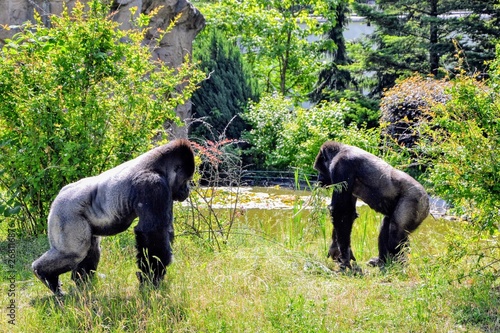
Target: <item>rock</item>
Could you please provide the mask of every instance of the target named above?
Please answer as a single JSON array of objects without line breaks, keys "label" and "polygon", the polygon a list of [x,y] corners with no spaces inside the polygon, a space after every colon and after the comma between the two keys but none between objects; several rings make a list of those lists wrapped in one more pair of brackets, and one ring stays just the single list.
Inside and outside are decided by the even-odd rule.
[{"label": "rock", "polygon": [[[190,60],[193,40],[205,25],[205,20],[202,14],[187,0],[115,0],[112,7],[116,12],[113,16],[114,20],[121,23],[120,27],[128,30],[131,26],[130,21],[131,17],[130,8],[135,7],[139,8],[136,14],[149,13],[157,7],[162,6],[157,15],[151,20],[145,42],[147,46],[152,39],[158,39],[158,29],[165,30],[177,15],[181,15],[172,31],[164,36],[157,47],[152,50],[153,59],[160,59],[175,68],[184,62],[187,55]],[[19,30],[15,28],[28,20],[34,20],[34,9],[40,13],[44,24],[50,25],[50,14],[58,15],[62,13],[65,4],[70,11],[74,6],[75,0],[0,0],[0,46],[4,44],[4,40],[11,37]],[[183,122],[191,117],[191,101],[176,108],[177,114]],[[187,127],[180,128],[171,124],[166,124],[171,137],[187,137]],[[88,2],[88,0],[81,0],[81,2]]]}]

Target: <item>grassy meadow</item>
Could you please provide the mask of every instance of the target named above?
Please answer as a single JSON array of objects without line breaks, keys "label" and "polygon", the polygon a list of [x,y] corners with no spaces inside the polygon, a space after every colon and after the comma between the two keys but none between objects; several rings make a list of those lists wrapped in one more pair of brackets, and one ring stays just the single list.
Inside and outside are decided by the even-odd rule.
[{"label": "grassy meadow", "polygon": [[[291,209],[266,214],[263,210],[241,209],[228,237],[216,247],[210,238],[190,235],[183,219],[189,215],[184,207],[176,206],[176,239],[174,245],[175,261],[168,269],[166,280],[159,289],[139,289],[136,271],[133,227],[118,236],[103,238],[98,280],[81,290],[76,288],[68,273],[62,276],[63,288],[67,295],[61,299],[54,298],[45,286],[34,278],[30,270],[31,262],[48,248],[46,237],[28,240],[16,239],[15,276],[15,325],[9,324],[9,273],[5,259],[2,263],[1,297],[2,311],[0,332],[332,332],[500,332],[500,288],[485,272],[472,273],[475,256],[461,257],[458,252],[481,253],[498,258],[500,254],[482,251],[488,245],[468,237],[467,225],[463,222],[439,220],[429,217],[411,238],[412,244],[409,264],[405,267],[393,266],[384,271],[366,266],[366,261],[377,253],[377,233],[381,217],[366,207],[360,207],[353,235],[353,251],[362,270],[362,274],[338,273],[336,264],[326,257],[331,229],[325,206],[311,211],[301,210],[300,202]],[[6,233],[3,229],[0,244],[3,254],[7,246]],[[226,213],[222,208],[220,219]]]}]

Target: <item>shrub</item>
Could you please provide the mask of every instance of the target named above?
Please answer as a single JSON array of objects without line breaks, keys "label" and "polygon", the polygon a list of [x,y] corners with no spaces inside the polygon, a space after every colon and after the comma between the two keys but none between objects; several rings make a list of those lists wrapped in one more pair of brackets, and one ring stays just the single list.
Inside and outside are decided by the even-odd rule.
[{"label": "shrub", "polygon": [[427,148],[431,147],[435,155],[434,165],[429,173],[429,178],[436,193],[453,204],[459,214],[467,214],[479,229],[485,229],[492,233],[498,232],[500,217],[500,94],[498,76],[493,76],[489,82],[485,83],[478,82],[475,78],[465,76],[456,79],[450,89],[451,99],[446,105],[442,105],[435,109],[435,114],[432,129],[426,132],[429,136]]},{"label": "shrub", "polygon": [[444,104],[451,98],[446,90],[451,84],[444,80],[437,80],[416,75],[401,81],[391,89],[387,91],[381,101],[381,113],[382,143],[385,151],[394,164],[414,177],[419,178],[428,166],[429,158],[426,147],[418,144],[420,140],[424,139],[423,129],[432,119],[432,107]]},{"label": "shrub", "polygon": [[450,86],[449,82],[442,80],[437,80],[429,78],[424,78],[418,75],[403,80],[390,90],[386,91],[380,105],[381,113],[381,121],[386,123],[383,134],[392,138],[398,145],[410,148],[414,147],[420,138],[419,126],[421,123],[429,120],[430,110],[434,105],[446,103],[450,98],[445,89]]},{"label": "shrub", "polygon": [[[144,35],[139,30],[121,31],[116,23],[108,19],[109,8],[97,0],[88,4],[89,10],[85,11],[83,4],[77,3],[71,13],[51,17],[51,29],[44,27],[40,21],[34,25],[26,23],[18,34],[2,48],[0,61],[0,205],[4,215],[22,212],[14,217],[20,230],[27,234],[36,234],[44,231],[50,203],[62,186],[85,176],[95,175],[144,151],[150,146],[152,137],[161,138],[163,122],[176,118],[174,108],[188,98],[200,76],[188,64],[174,70],[161,62],[151,62],[149,47],[140,45]],[[186,85],[180,94],[176,89],[181,83]],[[147,23],[149,17],[140,16],[140,21]]]},{"label": "shrub", "polygon": [[250,77],[250,73],[244,66],[238,46],[232,44],[222,33],[212,30],[204,34],[195,45],[194,52],[194,58],[200,63],[199,67],[206,73],[207,79],[202,82],[199,89],[192,96],[193,108],[193,117],[203,121],[193,123],[190,128],[190,136],[215,140],[214,133],[223,133],[227,138],[239,139],[243,131],[248,129],[248,125],[244,119],[239,116],[247,106],[249,100],[257,101],[258,95],[255,81]]},{"label": "shrub", "polygon": [[376,129],[367,130],[364,128],[358,129],[355,123],[345,129],[344,124],[344,114],[350,111],[348,104],[343,102],[326,102],[315,105],[308,109],[293,105],[292,101],[279,95],[263,96],[259,103],[252,104],[245,116],[252,126],[252,130],[248,132],[246,138],[252,144],[251,155],[260,157],[255,164],[264,168],[281,170],[289,168],[298,168],[307,172],[313,172],[313,164],[320,147],[326,140],[337,140],[348,144],[352,144],[375,153],[377,149],[380,132]]}]

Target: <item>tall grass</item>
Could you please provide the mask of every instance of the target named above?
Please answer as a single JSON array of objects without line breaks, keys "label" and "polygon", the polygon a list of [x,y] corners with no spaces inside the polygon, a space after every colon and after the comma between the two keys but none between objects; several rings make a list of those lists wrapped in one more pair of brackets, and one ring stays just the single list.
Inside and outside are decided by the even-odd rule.
[{"label": "tall grass", "polygon": [[[326,257],[331,225],[324,203],[325,195],[318,195],[318,214],[304,208],[300,219],[294,219],[294,210],[280,211],[277,215],[251,215],[238,219],[226,244],[219,249],[209,248],[192,235],[178,236],[174,245],[175,260],[168,269],[166,280],[159,289],[139,289],[136,277],[134,238],[132,229],[113,237],[103,238],[103,252],[97,282],[80,290],[75,287],[68,274],[63,275],[63,287],[69,294],[62,300],[56,299],[29,271],[30,262],[47,248],[46,240],[18,240],[16,297],[17,314],[15,327],[7,324],[5,315],[1,319],[0,332],[325,332],[329,331],[352,332],[497,332],[500,328],[500,298],[497,285],[486,274],[475,274],[460,280],[460,274],[474,263],[464,261],[455,261],[448,250],[455,243],[467,244],[466,226],[460,223],[429,219],[412,235],[410,261],[407,267],[394,267],[384,272],[363,264],[375,254],[380,217],[367,207],[361,207],[353,231],[353,248],[364,275],[336,274],[336,263]],[[4,291],[0,297],[2,306],[10,300]],[[2,280],[2,290],[6,289],[7,281]],[[257,225],[266,226],[264,234]],[[317,219],[322,213],[321,227]]]}]

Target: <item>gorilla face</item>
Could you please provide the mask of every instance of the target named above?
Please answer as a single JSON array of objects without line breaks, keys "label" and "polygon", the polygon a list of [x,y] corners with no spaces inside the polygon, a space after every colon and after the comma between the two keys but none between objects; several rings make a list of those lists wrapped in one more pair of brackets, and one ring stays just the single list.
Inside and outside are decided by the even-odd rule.
[{"label": "gorilla face", "polygon": [[318,171],[318,177],[317,181],[319,186],[325,187],[329,185],[332,185],[332,183],[329,170],[328,160],[324,157],[322,149],[318,154],[314,165],[314,169]]},{"label": "gorilla face", "polygon": [[194,167],[191,173],[190,169],[186,174],[185,169],[187,169],[179,164],[169,176],[169,185],[171,189],[172,193],[172,197],[174,201],[182,202],[188,198],[190,192],[189,183],[192,179],[194,171]]},{"label": "gorilla face", "polygon": [[186,180],[188,181],[184,181],[174,192],[173,190],[173,200],[181,202],[187,199],[189,195],[190,192],[189,183],[190,180]]}]

